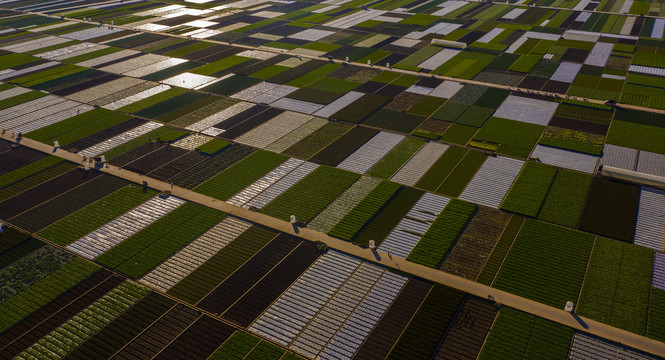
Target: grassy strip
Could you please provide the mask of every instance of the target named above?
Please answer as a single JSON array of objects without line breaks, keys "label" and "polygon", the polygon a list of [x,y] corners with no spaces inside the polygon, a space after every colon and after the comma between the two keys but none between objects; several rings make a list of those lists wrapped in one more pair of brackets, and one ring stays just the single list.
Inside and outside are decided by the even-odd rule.
[{"label": "grassy strip", "polygon": [[573,228],[576,227],[583,208],[589,186],[593,177],[588,174],[563,169],[558,172],[547,197],[538,215],[538,219]]},{"label": "grassy strip", "polygon": [[527,220],[515,241],[494,283],[494,287],[558,308],[563,308],[567,301],[573,300],[578,297],[582,284],[593,242],[592,235],[533,220]]},{"label": "grassy strip", "polygon": [[284,220],[289,220],[290,215],[295,215],[297,220],[308,222],[312,219],[340,194],[361,176],[351,172],[325,166],[321,166],[281,195],[260,210],[263,213]]},{"label": "grassy strip", "polygon": [[373,218],[376,213],[393,197],[396,192],[400,189],[401,185],[388,181],[383,181],[378,185],[350,211],[328,232],[329,235],[346,240],[351,240],[369,220]]},{"label": "grassy strip", "polygon": [[2,100],[0,100],[0,109],[4,109],[24,103],[30,101],[40,98],[47,95],[47,94],[40,92],[34,91],[30,91],[32,92],[25,93]]},{"label": "grassy strip", "polygon": [[73,259],[73,255],[50,246],[46,246],[20,259],[16,262],[0,271],[0,280],[3,285],[0,289],[0,302],[4,301],[48,275]]},{"label": "grassy strip", "polygon": [[243,360],[261,340],[253,335],[240,331],[236,331],[232,336],[224,342],[224,344],[208,359],[213,360]]},{"label": "grassy strip", "polygon": [[37,233],[37,235],[63,246],[72,242],[128,211],[157,194],[157,191],[151,190],[144,192],[140,185],[131,184],[116,192],[61,220]]},{"label": "grassy strip", "polygon": [[384,179],[386,179],[390,177],[420,149],[423,145],[425,141],[412,137],[407,137],[396,146],[376,164],[372,168],[368,173],[368,175]]},{"label": "grassy strip", "polygon": [[[20,243],[12,242],[11,245],[12,245],[11,250],[0,253],[0,270],[5,268],[24,257],[32,253],[36,250],[44,246],[44,243],[34,238],[25,239],[26,238],[22,236],[16,240],[24,239]],[[7,228],[2,235],[3,245],[7,244],[3,241],[9,240],[9,238],[5,238],[5,233],[12,231],[16,231],[11,228]]]},{"label": "grassy strip", "polygon": [[365,245],[369,245],[369,240],[374,240],[377,246],[385,239],[397,223],[408,213],[411,208],[420,198],[424,192],[410,187],[402,187],[397,193],[370,222],[359,231],[354,239],[354,243]]},{"label": "grassy strip", "polygon": [[469,151],[466,149],[451,146],[441,157],[423,176],[415,186],[431,192],[436,190],[450,174],[453,170],[466,155]]},{"label": "grassy strip", "polygon": [[469,151],[469,152],[438,189],[436,193],[440,193],[451,196],[457,197],[475,174],[476,172],[484,162],[486,158],[486,155],[477,151]]},{"label": "grassy strip", "polygon": [[557,169],[551,166],[544,164],[531,162],[527,162],[500,207],[500,209],[532,217],[537,216],[553,181],[557,173]]},{"label": "grassy strip", "polygon": [[210,155],[213,155],[232,144],[228,142],[220,139],[213,139],[196,148],[199,152]]},{"label": "grassy strip", "polygon": [[464,293],[460,291],[436,283],[430,292],[395,345],[392,351],[387,358],[391,360],[409,359],[418,360],[416,359],[430,360],[436,351],[441,340],[464,298]]},{"label": "grassy strip", "polygon": [[576,312],[581,315],[629,331],[642,335],[646,334],[652,270],[654,254],[652,250],[634,245],[599,237],[596,241],[592,253],[580,299]]},{"label": "grassy strip", "polygon": [[194,189],[196,192],[222,200],[226,200],[240,191],[282,163],[287,160],[287,156],[282,155],[260,150],[252,154]]},{"label": "grassy strip", "polygon": [[278,234],[274,231],[260,226],[253,226],[238,237],[168,291],[167,293],[191,304],[195,304],[262,248]]},{"label": "grassy strip", "polygon": [[405,259],[410,261],[434,268],[438,268],[445,255],[452,246],[458,236],[466,225],[469,219],[476,209],[476,205],[460,200],[452,199],[446,206],[433,222],[412,251],[409,254]]},{"label": "grassy strip", "polygon": [[489,257],[476,281],[485,285],[491,285],[503,262],[505,257],[514,241],[524,220],[524,218],[514,215],[511,219]]},{"label": "grassy strip", "polygon": [[3,315],[0,319],[0,332],[4,331],[32,313],[44,306],[66,291],[97,271],[99,266],[78,258],[76,258],[70,262],[6,301],[0,303],[0,311]]},{"label": "grassy strip", "polygon": [[111,112],[102,108],[81,114],[49,126],[39,129],[27,134],[26,137],[42,142],[51,142],[57,140],[61,146],[63,146],[77,140],[113,126],[129,119],[129,115]]},{"label": "grassy strip", "polygon": [[493,359],[562,359],[567,357],[573,333],[572,329],[563,325],[508,307],[502,307],[482,350],[478,359],[482,360]]},{"label": "grassy strip", "polygon": [[665,341],[665,290],[657,288],[651,288],[651,298],[649,310],[649,323],[647,335],[649,337],[661,341]]}]

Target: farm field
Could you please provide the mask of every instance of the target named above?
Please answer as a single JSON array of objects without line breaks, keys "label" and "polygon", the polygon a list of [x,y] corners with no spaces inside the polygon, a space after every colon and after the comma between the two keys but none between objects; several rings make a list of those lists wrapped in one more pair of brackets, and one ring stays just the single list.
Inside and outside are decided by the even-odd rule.
[{"label": "farm field", "polygon": [[[665,177],[664,118],[665,98],[665,6],[643,1],[551,1],[492,3],[457,1],[222,1],[218,0],[77,2],[3,2],[0,18],[0,248],[0,358],[377,359],[648,358],[649,343],[664,341],[663,213],[665,198],[658,185]],[[559,309],[572,300],[576,318],[596,320],[611,327],[606,339],[594,327],[587,334],[513,308],[517,303],[498,304],[430,281],[435,274],[457,277]],[[625,348],[625,335],[622,330],[649,338]],[[403,271],[402,261],[411,261],[414,272]]]}]

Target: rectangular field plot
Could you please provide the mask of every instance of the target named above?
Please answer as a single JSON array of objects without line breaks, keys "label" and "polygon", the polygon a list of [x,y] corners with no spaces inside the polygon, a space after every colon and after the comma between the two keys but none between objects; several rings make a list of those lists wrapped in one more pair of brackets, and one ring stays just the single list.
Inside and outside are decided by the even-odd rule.
[{"label": "rectangular field plot", "polygon": [[363,262],[342,286],[338,290],[326,305],[314,316],[310,322],[294,340],[289,347],[298,352],[314,358],[323,348],[326,344],[335,334],[356,307],[363,299],[383,273],[385,269],[376,265],[365,262]]},{"label": "rectangular field plot", "polygon": [[472,217],[464,230],[442,265],[441,270],[475,281],[480,274],[489,258],[496,246],[508,224],[511,217],[509,213],[489,208],[483,207],[479,207]]},{"label": "rectangular field plot", "polygon": [[652,270],[654,254],[651,250],[605,238],[598,237],[595,243],[578,306],[576,312],[581,315],[626,330],[642,335],[646,334]]},{"label": "rectangular field plot", "polygon": [[605,165],[630,170],[634,170],[636,165],[638,150],[610,144],[605,144],[603,148],[603,153],[600,161],[600,165]]},{"label": "rectangular field plot", "polygon": [[557,307],[562,307],[571,299],[576,299],[580,292],[587,264],[593,243],[593,236],[583,233],[531,220],[527,220],[515,241],[497,277],[493,286],[527,298]]},{"label": "rectangular field plot", "polygon": [[360,260],[332,250],[322,256],[282,295],[250,326],[249,330],[259,334],[285,346],[291,343],[309,321],[332,296],[338,289],[351,275],[360,264]]},{"label": "rectangular field plot", "polygon": [[491,207],[498,208],[520,171],[525,162],[509,158],[499,157],[489,157],[484,163],[459,197],[460,199]]},{"label": "rectangular field plot", "polygon": [[274,217],[285,220],[289,219],[291,215],[296,215],[297,219],[307,222],[312,219],[340,194],[360,177],[357,174],[338,169],[321,166],[274,200],[262,208],[261,212]]},{"label": "rectangular field plot", "polygon": [[599,157],[587,154],[540,145],[537,145],[532,154],[531,157],[540,159],[541,162],[556,166],[588,173],[593,173],[596,167]]},{"label": "rectangular field plot", "polygon": [[556,110],[559,103],[510,95],[496,111],[493,116],[513,120],[546,126],[548,124],[550,119]]},{"label": "rectangular field plot", "polygon": [[658,358],[651,355],[605,340],[579,332],[575,332],[572,343],[570,347],[570,351],[568,359],[575,360],[589,359],[593,357],[598,358],[611,358],[624,359],[647,360],[653,360]]},{"label": "rectangular field plot", "polygon": [[567,357],[573,332],[571,328],[504,306],[500,311],[478,359],[484,360],[493,359],[562,359]]},{"label": "rectangular field plot", "polygon": [[438,158],[448,150],[449,146],[444,144],[434,142],[430,142],[424,146],[389,179],[391,180],[406,185],[411,186],[415,185],[418,181],[437,160]]},{"label": "rectangular field plot", "polygon": [[590,188],[588,197],[583,210],[579,225],[580,229],[628,242],[633,240],[638,209],[640,190],[638,186],[630,184],[617,182],[600,177],[594,177]]},{"label": "rectangular field plot", "polygon": [[663,242],[665,238],[665,191],[643,187],[640,190],[640,198],[638,206],[638,210],[634,241],[636,245],[644,246],[656,250],[661,251],[665,248]]},{"label": "rectangular field plot", "polygon": [[547,165],[528,161],[501,206],[501,209],[528,216],[533,217],[537,216],[553,181],[557,173],[557,169]]},{"label": "rectangular field plot", "polygon": [[404,139],[403,135],[396,134],[385,132],[380,132],[340,163],[337,167],[342,169],[359,173],[365,173],[398,144]]},{"label": "rectangular field plot", "polygon": [[151,224],[187,202],[179,198],[171,197],[164,199],[160,197],[155,197],[124,214],[74,242],[68,245],[68,249],[90,259],[97,257],[139,231],[144,227]]},{"label": "rectangular field plot", "polygon": [[476,209],[475,205],[456,199],[452,199],[446,206],[437,217],[420,239],[416,245],[405,259],[411,261],[433,268],[438,268],[450,248],[461,232]]}]

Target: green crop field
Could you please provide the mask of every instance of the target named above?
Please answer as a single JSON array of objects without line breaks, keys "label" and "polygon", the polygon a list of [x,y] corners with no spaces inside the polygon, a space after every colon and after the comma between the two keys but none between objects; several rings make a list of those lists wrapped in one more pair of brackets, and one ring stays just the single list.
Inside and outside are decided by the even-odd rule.
[{"label": "green crop field", "polygon": [[540,220],[546,221],[573,228],[576,227],[585,202],[589,186],[591,184],[592,176],[588,174],[562,169],[556,175],[538,216]]},{"label": "green crop field", "polygon": [[649,249],[600,237],[596,241],[593,249],[579,302],[576,312],[581,315],[604,323],[642,335],[646,334],[647,322],[654,251]]},{"label": "green crop field", "polygon": [[497,359],[540,359],[544,360],[553,359],[562,359],[567,357],[573,333],[572,329],[563,325],[511,308],[503,306],[499,313],[490,333],[478,358],[482,360]]},{"label": "green crop field", "polygon": [[452,199],[438,216],[413,249],[406,258],[407,260],[434,268],[438,268],[442,260],[457,238],[465,226],[476,209],[476,205],[456,199]]},{"label": "green crop field", "polygon": [[312,219],[340,194],[354,182],[359,178],[358,174],[330,167],[321,166],[281,195],[260,210],[262,213],[287,221],[291,215],[295,215],[298,220],[307,222]]},{"label": "green crop field", "polygon": [[497,277],[493,286],[502,290],[559,308],[564,306],[567,301],[575,301],[580,292],[593,242],[593,236],[588,234],[532,220],[527,220],[517,237]]},{"label": "green crop field", "polygon": [[536,217],[540,210],[541,206],[547,195],[557,172],[557,168],[544,164],[531,162],[527,162],[507,195],[500,208],[504,210],[532,217]]}]

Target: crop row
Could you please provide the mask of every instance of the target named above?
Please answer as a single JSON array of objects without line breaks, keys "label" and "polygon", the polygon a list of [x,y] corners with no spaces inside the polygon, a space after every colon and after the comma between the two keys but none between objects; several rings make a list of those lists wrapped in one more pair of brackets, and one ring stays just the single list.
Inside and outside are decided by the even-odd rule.
[{"label": "crop row", "polygon": [[439,284],[435,284],[412,319],[395,345],[387,359],[431,359],[438,347],[441,339],[445,333],[463,300],[464,294],[459,291]]},{"label": "crop row", "polygon": [[385,239],[395,226],[409,211],[416,202],[421,198],[423,191],[408,187],[401,187],[387,204],[357,233],[353,240],[356,243],[368,245],[369,240],[375,240],[376,247]]},{"label": "crop row", "polygon": [[[12,227],[6,227],[3,232],[0,233],[0,255],[6,255],[9,250],[13,250],[15,246],[19,245],[27,240],[31,237],[28,233],[24,232]],[[6,267],[4,266],[0,265],[0,269]],[[0,264],[7,263],[5,262],[0,262]]]},{"label": "crop row", "polygon": [[525,166],[508,193],[500,208],[504,210],[532,217],[536,217],[540,210],[542,204],[545,200],[551,185],[557,173],[557,169],[551,166],[539,163],[527,162]]},{"label": "crop row", "polygon": [[452,248],[450,253],[446,258],[441,266],[441,270],[472,280],[475,280],[481,272],[487,259],[490,255],[498,242],[511,217],[509,213],[486,207],[479,207],[467,226],[459,238],[456,246]]},{"label": "crop row", "polygon": [[367,337],[354,356],[354,359],[370,359],[385,358],[390,352],[394,343],[398,341],[404,329],[408,324],[433,286],[431,282],[412,276],[406,284],[403,289],[383,315],[383,317],[377,322],[372,331]]},{"label": "crop row", "polygon": [[476,281],[485,285],[491,285],[502,264],[520,229],[525,219],[517,215],[513,215],[494,248],[483,268]]},{"label": "crop row", "polygon": [[452,173],[447,178],[437,190],[436,192],[446,195],[457,197],[462,191],[486,159],[486,155],[480,152],[474,151],[470,151],[460,162]]},{"label": "crop row", "polygon": [[21,179],[3,188],[0,192],[0,201],[6,200],[27,190],[44,183],[76,168],[76,165],[63,161],[52,166]]},{"label": "crop row", "polygon": [[461,148],[451,146],[439,159],[420,179],[416,184],[416,187],[430,191],[436,191],[459,163],[467,154],[468,150]]},{"label": "crop row", "polygon": [[31,158],[20,154],[19,158],[22,162],[15,168],[8,164],[10,161],[3,156],[3,164],[7,164],[5,170],[10,172],[4,173],[0,177],[0,189],[3,189],[19,181],[36,174],[63,162],[61,158],[54,156],[43,157],[42,154],[35,154],[36,158],[26,164],[24,162],[26,158],[30,159]]},{"label": "crop row", "polygon": [[138,278],[190,241],[211,227],[226,215],[222,212],[191,202],[187,202],[131,236],[118,245],[98,257],[96,261],[106,266],[122,272],[134,278]]},{"label": "crop row", "polygon": [[321,166],[283,193],[277,198],[261,209],[261,212],[276,218],[284,220],[288,220],[291,215],[295,215],[298,221],[309,222],[331,202],[359,178],[358,174],[330,167]]},{"label": "crop row", "polygon": [[35,207],[15,217],[11,220],[13,224],[27,231],[36,232],[93,203],[105,197],[127,185],[129,182],[123,179],[117,177],[104,175],[73,189],[59,197],[54,198]]},{"label": "crop row", "polygon": [[326,124],[306,137],[282,152],[285,154],[294,157],[307,159],[311,157],[322,149],[329,145],[353,127],[350,125],[337,122],[327,122]]},{"label": "crop row", "polygon": [[69,354],[67,358],[76,359],[103,358],[109,358],[176,304],[174,301],[168,298],[155,293],[150,293],[105,327]]},{"label": "crop row", "polygon": [[571,328],[507,307],[502,307],[479,357],[480,360],[493,359],[540,359],[567,358],[573,333]]},{"label": "crop row", "polygon": [[98,270],[98,266],[81,259],[75,259],[17,294],[4,302],[0,303],[0,310],[4,315],[0,321],[0,331],[4,331],[54,299]]},{"label": "crop row", "polygon": [[324,165],[335,166],[343,160],[379,132],[376,130],[364,127],[354,127],[329,145],[320,151],[309,160]]},{"label": "crop row", "polygon": [[6,300],[47,276],[73,259],[72,255],[68,253],[50,246],[45,246],[20,259],[11,265],[1,270],[0,271],[0,281],[4,285],[0,290],[0,302]]},{"label": "crop row", "polygon": [[497,277],[493,286],[502,290],[556,307],[561,307],[568,301],[576,299],[580,292],[593,242],[593,236],[585,233],[531,220],[527,220],[517,237]]},{"label": "crop row", "polygon": [[398,183],[384,181],[380,183],[335,225],[327,234],[346,240],[351,240],[361,229],[394,195],[402,187]]},{"label": "crop row", "polygon": [[592,180],[592,176],[590,175],[565,169],[560,169],[557,174],[539,213],[538,218],[542,220],[569,227],[574,228],[576,227],[585,202],[589,186]]},{"label": "crop row", "polygon": [[581,315],[610,325],[642,335],[646,333],[653,261],[654,252],[649,249],[600,237],[596,239],[576,312]]},{"label": "crop row", "polygon": [[25,358],[47,356],[63,356],[80,345],[148,293],[148,289],[129,282],[125,282],[108,293],[80,312],[56,329],[32,345],[16,358]]},{"label": "crop row", "polygon": [[143,191],[142,187],[134,184],[131,184],[63,219],[39,232],[38,235],[54,242],[60,245],[66,245],[70,243],[128,211],[157,194],[154,190]]},{"label": "crop row", "polygon": [[241,331],[237,331],[228,339],[224,343],[210,358],[212,360],[241,360],[246,358],[246,357],[261,341],[260,339],[247,333]]},{"label": "crop row", "polygon": [[258,179],[266,173],[278,166],[288,158],[283,155],[262,151],[258,151],[238,162],[219,174],[197,187],[194,191],[222,200],[226,200],[246,187]]},{"label": "crop row", "polygon": [[456,199],[452,199],[430,226],[417,244],[405,259],[434,268],[438,268],[441,262],[448,251],[453,245],[458,236],[466,225],[469,219],[476,209],[476,205]]},{"label": "crop row", "polygon": [[252,257],[276,236],[276,232],[260,226],[253,226],[226,246],[168,291],[168,294],[176,297],[184,301],[194,304],[198,302],[207,294],[215,288],[239,267]]}]

